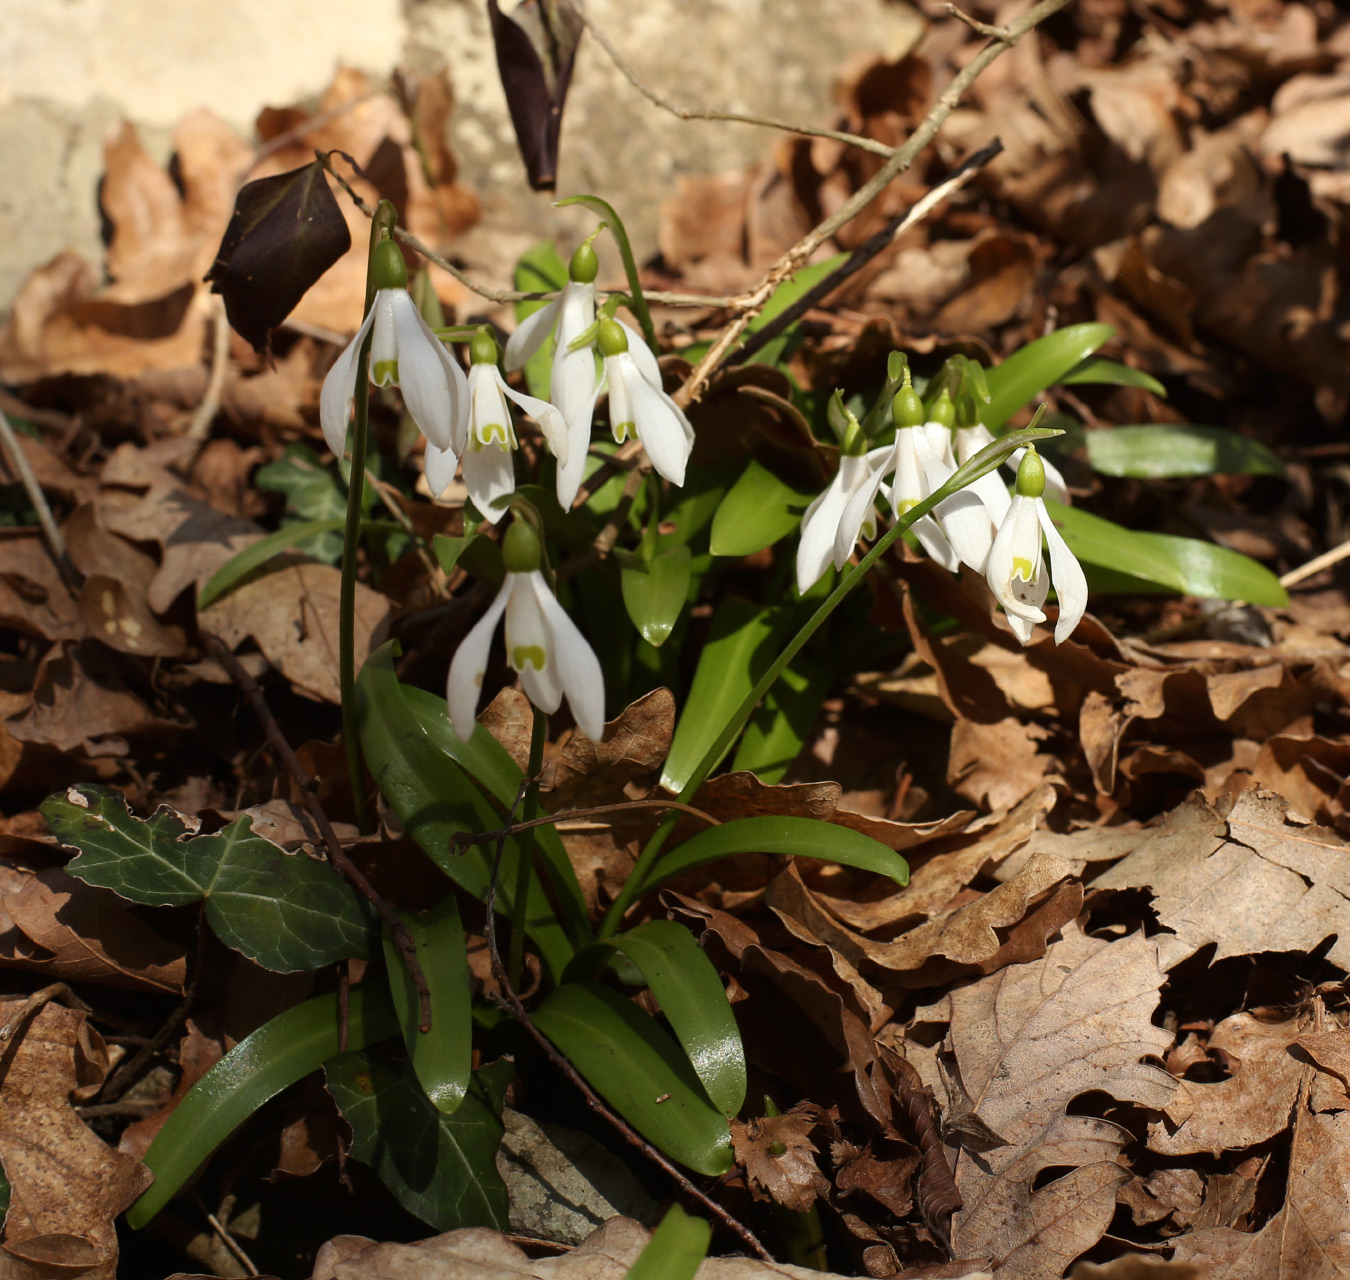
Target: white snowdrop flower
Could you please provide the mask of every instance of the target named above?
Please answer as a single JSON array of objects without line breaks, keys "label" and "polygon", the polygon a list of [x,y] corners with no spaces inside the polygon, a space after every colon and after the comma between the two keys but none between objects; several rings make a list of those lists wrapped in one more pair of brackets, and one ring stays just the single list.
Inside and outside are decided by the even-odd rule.
[{"label": "white snowdrop flower", "polygon": [[[842,522],[852,496],[872,479],[874,471],[893,453],[891,447],[882,447],[863,454],[840,453],[838,471],[825,490],[814,499],[803,516],[796,562],[797,589],[803,594],[821,578],[835,557],[835,546]],[[869,541],[876,539],[877,515],[875,506],[870,504],[861,514],[861,523],[850,544],[850,550],[860,534]]]},{"label": "white snowdrop flower", "polygon": [[[1046,487],[1045,468],[1034,448],[1026,450],[1018,469],[1016,491],[991,547],[985,574],[995,598],[1002,605],[1013,632],[1024,646],[1030,642],[1034,625],[1045,621],[1044,606],[1052,577],[1059,601],[1059,615],[1055,628],[1055,641],[1058,645],[1072,633],[1085,612],[1088,590],[1082,568],[1051,520],[1042,496]],[[1041,546],[1042,533],[1050,551],[1050,572],[1046,573]]]},{"label": "white snowdrop flower", "polygon": [[360,352],[367,335],[371,334],[370,379],[375,386],[398,386],[411,417],[431,445],[444,452],[457,454],[464,448],[468,403],[466,375],[422,317],[407,290],[407,270],[400,251],[392,240],[385,240],[376,250],[373,273],[379,285],[372,307],[354,337],[335,362],[323,383],[320,400],[320,421],[326,443],[335,456],[342,458],[356,389]]},{"label": "white snowdrop flower", "polygon": [[[515,481],[512,451],[518,446],[508,401],[513,401],[537,421],[549,450],[558,458],[560,470],[567,460],[569,442],[564,419],[556,407],[542,400],[517,391],[507,385],[497,365],[497,344],[485,325],[475,334],[470,345],[470,370],[467,381],[469,407],[466,443],[462,455],[463,478],[473,503],[486,521],[495,523],[501,513],[500,499],[514,493]],[[425,465],[428,486],[438,497],[454,478],[455,456],[428,443]]]},{"label": "white snowdrop flower", "polygon": [[556,599],[540,570],[541,550],[538,536],[526,520],[516,519],[501,543],[506,572],[502,587],[491,606],[458,647],[450,665],[447,683],[447,700],[452,729],[462,741],[472,735],[492,638],[504,614],[507,657],[532,703],[547,714],[557,710],[564,696],[582,734],[598,742],[604,731],[604,697],[603,674],[596,654]]}]

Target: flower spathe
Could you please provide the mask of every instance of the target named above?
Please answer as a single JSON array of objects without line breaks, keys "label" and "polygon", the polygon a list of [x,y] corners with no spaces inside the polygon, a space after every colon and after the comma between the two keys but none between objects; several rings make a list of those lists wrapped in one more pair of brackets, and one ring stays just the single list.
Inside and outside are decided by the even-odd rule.
[{"label": "flower spathe", "polygon": [[604,731],[604,691],[602,670],[596,654],[553,595],[540,569],[538,538],[525,522],[518,519],[512,524],[502,545],[507,569],[504,582],[493,603],[460,644],[451,663],[447,683],[447,701],[452,728],[461,741],[471,736],[493,634],[504,615],[507,660],[520,677],[525,692],[535,706],[548,714],[556,710],[565,696],[580,732],[598,742]]},{"label": "flower spathe", "polygon": [[387,240],[381,247],[384,279],[397,281],[402,270],[402,284],[377,289],[372,306],[356,334],[337,359],[323,382],[320,400],[320,422],[327,445],[336,457],[342,458],[359,372],[360,352],[367,335],[371,334],[370,377],[375,386],[398,385],[410,415],[429,443],[444,452],[458,454],[464,448],[468,405],[467,380],[463,371],[424,320],[406,288],[406,271],[396,245]]},{"label": "flower spathe", "polygon": [[[985,574],[991,590],[1004,610],[1011,628],[1023,646],[1030,643],[1034,626],[1046,620],[1043,608],[1052,578],[1060,604],[1054,635],[1056,644],[1062,643],[1078,625],[1086,608],[1088,589],[1082,568],[1052,521],[1042,496],[1045,488],[1045,469],[1035,449],[1029,449],[1019,464],[1016,489],[989,553]],[[1050,553],[1050,569],[1047,574],[1041,547],[1042,533]]]}]

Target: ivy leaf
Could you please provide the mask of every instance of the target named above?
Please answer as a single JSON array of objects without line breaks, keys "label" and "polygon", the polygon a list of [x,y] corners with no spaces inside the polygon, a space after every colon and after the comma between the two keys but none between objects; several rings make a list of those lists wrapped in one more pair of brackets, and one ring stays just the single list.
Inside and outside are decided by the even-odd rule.
[{"label": "ivy leaf", "polygon": [[173,812],[163,808],[147,821],[132,816],[120,791],[94,784],[81,784],[45,801],[40,809],[58,840],[81,851],[67,866],[68,874],[146,906],[181,906],[204,900],[206,918],[222,942],[277,973],[316,970],[343,958],[366,956],[370,945],[370,925],[356,893],[327,866],[302,854],[292,854],[251,831],[252,818],[244,815],[215,834],[188,838],[187,826]]},{"label": "ivy leaf", "polygon": [[309,288],[351,248],[351,234],[318,160],[299,169],[247,183],[239,190],[230,221],[214,261],[205,278],[223,298],[229,323],[259,352],[269,351],[271,333],[291,312]]}]

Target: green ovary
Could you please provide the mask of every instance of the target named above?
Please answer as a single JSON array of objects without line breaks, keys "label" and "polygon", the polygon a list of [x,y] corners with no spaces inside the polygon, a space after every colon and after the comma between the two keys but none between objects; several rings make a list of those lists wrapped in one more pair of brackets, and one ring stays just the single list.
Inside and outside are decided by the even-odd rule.
[{"label": "green ovary", "polygon": [[514,669],[519,672],[532,665],[536,670],[542,671],[546,667],[547,657],[545,651],[540,645],[519,645],[512,648],[511,659],[511,664]]}]

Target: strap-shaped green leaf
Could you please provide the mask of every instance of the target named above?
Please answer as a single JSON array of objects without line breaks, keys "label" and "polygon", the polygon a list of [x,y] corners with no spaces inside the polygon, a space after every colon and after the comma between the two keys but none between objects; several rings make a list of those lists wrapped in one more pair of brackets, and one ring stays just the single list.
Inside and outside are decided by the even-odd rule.
[{"label": "strap-shaped green leaf", "polygon": [[646,562],[632,552],[619,555],[621,567],[621,590],[628,615],[645,641],[658,648],[669,636],[688,598],[692,571],[692,556],[687,546],[676,544],[659,553]]},{"label": "strap-shaped green leaf", "polygon": [[[450,842],[456,833],[491,831],[501,826],[505,818],[488,796],[496,793],[506,768],[499,762],[494,770],[491,748],[466,753],[465,748],[488,738],[512,767],[509,757],[481,727],[475,730],[473,744],[461,744],[450,729],[443,700],[400,685],[393,670],[392,641],[371,654],[356,682],[362,751],[380,790],[398,815],[408,834],[454,882],[484,901],[490,884],[495,847],[476,846],[461,853],[451,853]],[[575,949],[559,922],[539,880],[531,876],[526,926],[553,981],[558,979]],[[509,918],[520,850],[517,841],[508,838],[498,880],[497,910]],[[410,702],[418,701],[424,708],[428,700],[440,706],[434,725],[411,711]],[[485,772],[476,774],[487,795],[456,761],[472,757]],[[544,853],[544,839],[535,846]],[[544,857],[553,874],[552,859]],[[504,808],[514,801],[514,790]]]},{"label": "strap-shaped green leaf", "polygon": [[1102,474],[1135,478],[1161,478],[1218,474],[1247,474],[1284,475],[1285,469],[1280,459],[1263,444],[1219,427],[1199,425],[1138,424],[1082,433],[1091,466]]},{"label": "strap-shaped green leaf", "polygon": [[677,1204],[672,1204],[651,1238],[625,1276],[625,1280],[691,1280],[706,1256],[711,1236],[711,1227],[708,1221],[690,1216]]},{"label": "strap-shaped green leaf", "polygon": [[799,653],[784,670],[748,723],[731,765],[732,771],[753,771],[763,783],[779,783],[804,746],[819,716],[821,704],[838,668],[838,650],[831,650],[837,660],[829,662]]},{"label": "strap-shaped green leaf", "polygon": [[550,994],[532,1015],[533,1021],[604,1098],[632,1126],[667,1155],[697,1172],[717,1177],[731,1167],[733,1156],[728,1123],[709,1098],[681,1047],[651,1018],[612,990],[593,982],[566,982]]},{"label": "strap-shaped green leaf", "polygon": [[1042,391],[1059,382],[1114,334],[1112,326],[1099,323],[1083,323],[1059,329],[1023,347],[986,373],[991,400],[984,410],[984,422],[991,429],[995,429]]},{"label": "strap-shaped green leaf", "polygon": [[503,1097],[514,1070],[510,1061],[499,1061],[475,1073],[463,1102],[451,1116],[433,1107],[407,1063],[395,1064],[383,1054],[357,1050],[334,1057],[324,1064],[327,1086],[353,1130],[351,1155],[372,1167],[403,1207],[441,1232],[470,1227],[507,1228],[509,1195],[494,1162],[503,1133],[501,1114]]},{"label": "strap-shaped green leaf", "polygon": [[817,858],[887,876],[903,887],[908,883],[909,867],[900,855],[874,839],[843,826],[812,818],[776,816],[760,816],[733,820],[701,832],[666,852],[654,867],[650,876],[637,890],[643,895],[674,876],[725,857],[752,852]]},{"label": "strap-shaped green leaf", "polygon": [[431,1028],[427,1033],[420,1030],[420,1001],[407,967],[387,928],[383,932],[383,942],[390,992],[415,1075],[425,1095],[442,1114],[453,1114],[463,1101],[472,1072],[472,998],[466,943],[457,903],[452,895],[421,917],[403,913],[402,918],[411,935],[430,996]]},{"label": "strap-shaped green leaf", "polygon": [[1158,380],[1148,373],[1102,357],[1089,356],[1059,379],[1060,385],[1100,384],[1132,387],[1146,390],[1164,400],[1167,395],[1166,389]]},{"label": "strap-shaped green leaf", "polygon": [[1185,594],[1277,607],[1287,604],[1289,596],[1273,573],[1253,560],[1227,548],[1190,538],[1129,530],[1077,508],[1046,501],[1047,509],[1071,550],[1081,561]]},{"label": "strap-shaped green leaf", "polygon": [[58,840],[81,851],[67,866],[69,874],[145,906],[178,906],[204,900],[206,919],[221,941],[267,968],[281,973],[317,969],[341,959],[367,956],[371,939],[370,922],[355,892],[330,866],[299,853],[291,854],[252,831],[252,818],[243,815],[215,834],[190,837],[177,815],[162,809],[146,821],[131,815],[120,791],[94,784],[80,784],[44,802],[42,810]]},{"label": "strap-shaped green leaf", "polygon": [[[175,1108],[152,1142],[143,1160],[156,1179],[128,1210],[127,1221],[134,1228],[144,1227],[184,1185],[200,1165],[245,1120],[272,1097],[310,1073],[339,1051],[338,1001],[335,993],[313,998],[278,1015],[240,1042],[204,1075]],[[398,1024],[387,992],[362,985],[350,991],[347,1046],[355,1050],[398,1034]]]},{"label": "strap-shaped green leaf", "polygon": [[569,967],[565,981],[591,973],[616,950],[633,962],[652,991],[711,1100],[728,1119],[738,1114],[744,1102],[747,1085],[745,1056],[739,1030],[718,970],[687,929],[671,920],[653,920],[581,951]]},{"label": "strap-shaped green leaf", "polygon": [[713,518],[710,548],[715,555],[733,557],[751,555],[789,535],[797,529],[804,513],[816,495],[794,489],[753,458],[726,496]]}]

